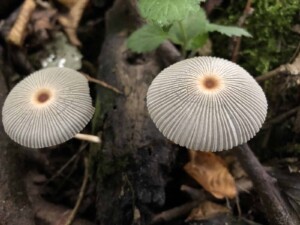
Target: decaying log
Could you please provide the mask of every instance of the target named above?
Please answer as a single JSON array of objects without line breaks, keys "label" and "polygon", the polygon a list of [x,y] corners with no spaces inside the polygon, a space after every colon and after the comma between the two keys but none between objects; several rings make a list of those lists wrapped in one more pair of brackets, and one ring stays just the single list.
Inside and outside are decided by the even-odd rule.
[{"label": "decaying log", "polygon": [[162,206],[165,201],[165,192],[166,176],[175,158],[176,148],[160,134],[148,115],[146,107],[146,93],[151,82],[161,69],[162,60],[155,54],[135,55],[129,52],[126,46],[126,42],[130,29],[139,22],[134,13],[129,7],[133,5],[123,0],[117,0],[106,16],[106,36],[99,59],[100,66],[98,78],[116,87],[122,91],[123,95],[118,95],[108,90],[98,89],[97,104],[101,111],[97,116],[100,123],[95,126],[103,128],[103,145],[101,150],[96,149],[97,171],[96,177],[97,183],[97,217],[99,224],[131,224],[133,220],[133,212],[136,207],[141,214],[142,223],[149,223],[151,212],[147,206]]}]

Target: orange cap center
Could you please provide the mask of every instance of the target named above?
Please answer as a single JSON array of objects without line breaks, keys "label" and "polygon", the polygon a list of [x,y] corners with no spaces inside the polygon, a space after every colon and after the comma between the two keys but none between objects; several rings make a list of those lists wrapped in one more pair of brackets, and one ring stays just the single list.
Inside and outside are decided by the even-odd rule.
[{"label": "orange cap center", "polygon": [[37,101],[40,103],[43,103],[47,101],[50,97],[49,93],[44,92],[40,93],[37,97]]}]

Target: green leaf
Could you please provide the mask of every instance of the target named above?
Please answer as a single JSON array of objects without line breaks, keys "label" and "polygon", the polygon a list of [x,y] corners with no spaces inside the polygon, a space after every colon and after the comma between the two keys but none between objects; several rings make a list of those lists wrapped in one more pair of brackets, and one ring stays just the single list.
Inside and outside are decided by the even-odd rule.
[{"label": "green leaf", "polygon": [[199,49],[204,46],[205,42],[206,43],[208,39],[208,33],[204,33],[202,34],[201,34],[192,39],[188,42],[187,49],[191,50],[195,50]]},{"label": "green leaf", "polygon": [[200,6],[198,5],[205,0],[139,0],[138,4],[141,15],[146,19],[156,23],[162,26],[166,26],[183,19],[188,15],[198,10]]},{"label": "green leaf", "polygon": [[139,29],[132,33],[127,41],[127,44],[128,48],[135,52],[139,53],[152,51],[153,50],[159,46],[163,41],[167,39],[167,35],[159,26],[153,25],[144,25],[143,27]]},{"label": "green leaf", "polygon": [[206,25],[208,26],[206,27],[208,32],[215,32],[213,31],[219,32],[230,37],[232,36],[236,36],[240,37],[241,36],[252,37],[252,35],[244,29],[238,27],[230,26],[217,25],[217,24],[210,23]]},{"label": "green leaf", "polygon": [[186,42],[200,34],[205,32],[206,23],[208,22],[206,18],[205,12],[201,9],[198,10],[198,11],[192,14],[191,14],[181,21],[179,21],[173,24],[170,29],[168,33],[169,38],[175,43],[177,44],[181,44],[186,43]]}]

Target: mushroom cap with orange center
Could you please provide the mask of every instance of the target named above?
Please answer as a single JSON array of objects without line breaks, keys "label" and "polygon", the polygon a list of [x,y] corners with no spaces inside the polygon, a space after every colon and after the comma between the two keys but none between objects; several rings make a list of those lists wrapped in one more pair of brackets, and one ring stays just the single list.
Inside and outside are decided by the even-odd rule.
[{"label": "mushroom cap with orange center", "polygon": [[214,151],[226,150],[239,145],[245,143],[255,135],[261,127],[266,117],[268,107],[266,98],[262,89],[249,73],[237,64],[220,58],[212,57],[194,57],[196,58],[187,59],[174,64],[163,70],[153,81],[149,88],[147,95],[147,106],[150,116],[160,131],[169,139],[175,143],[193,150]]},{"label": "mushroom cap with orange center", "polygon": [[32,148],[40,148],[47,147],[62,143],[70,139],[84,128],[93,116],[94,110],[89,91],[88,80],[81,74],[74,70],[66,68],[46,68],[33,73],[17,84],[10,92],[5,101],[2,111],[2,119],[5,131],[14,141],[24,146]]}]

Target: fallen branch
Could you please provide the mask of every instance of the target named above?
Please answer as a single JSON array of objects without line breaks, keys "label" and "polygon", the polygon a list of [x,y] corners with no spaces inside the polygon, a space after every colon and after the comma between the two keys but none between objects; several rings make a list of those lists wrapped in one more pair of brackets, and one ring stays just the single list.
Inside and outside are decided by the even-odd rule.
[{"label": "fallen branch", "polygon": [[251,150],[247,143],[239,146],[239,149],[235,152],[242,166],[252,181],[257,192],[261,200],[262,205],[270,224],[275,225],[296,225],[300,224],[300,222],[295,212],[290,209],[287,204],[283,199],[275,185],[275,181],[265,170]]},{"label": "fallen branch", "polygon": [[300,52],[292,64],[289,63],[282,65],[275,69],[264,74],[255,78],[257,82],[262,82],[274,77],[280,74],[297,75],[299,75],[300,73]]},{"label": "fallen branch", "polygon": [[299,109],[300,111],[300,106],[298,106],[294,108],[286,112],[285,112],[278,116],[266,122],[266,125],[263,126],[264,130],[265,129],[271,126],[272,125],[280,123],[294,114],[298,112]]},{"label": "fallen branch", "polygon": [[187,214],[194,208],[199,205],[200,202],[198,201],[193,201],[189,202],[180,206],[165,211],[158,214],[153,217],[151,224],[154,224],[163,222],[167,222],[179,217]]}]

